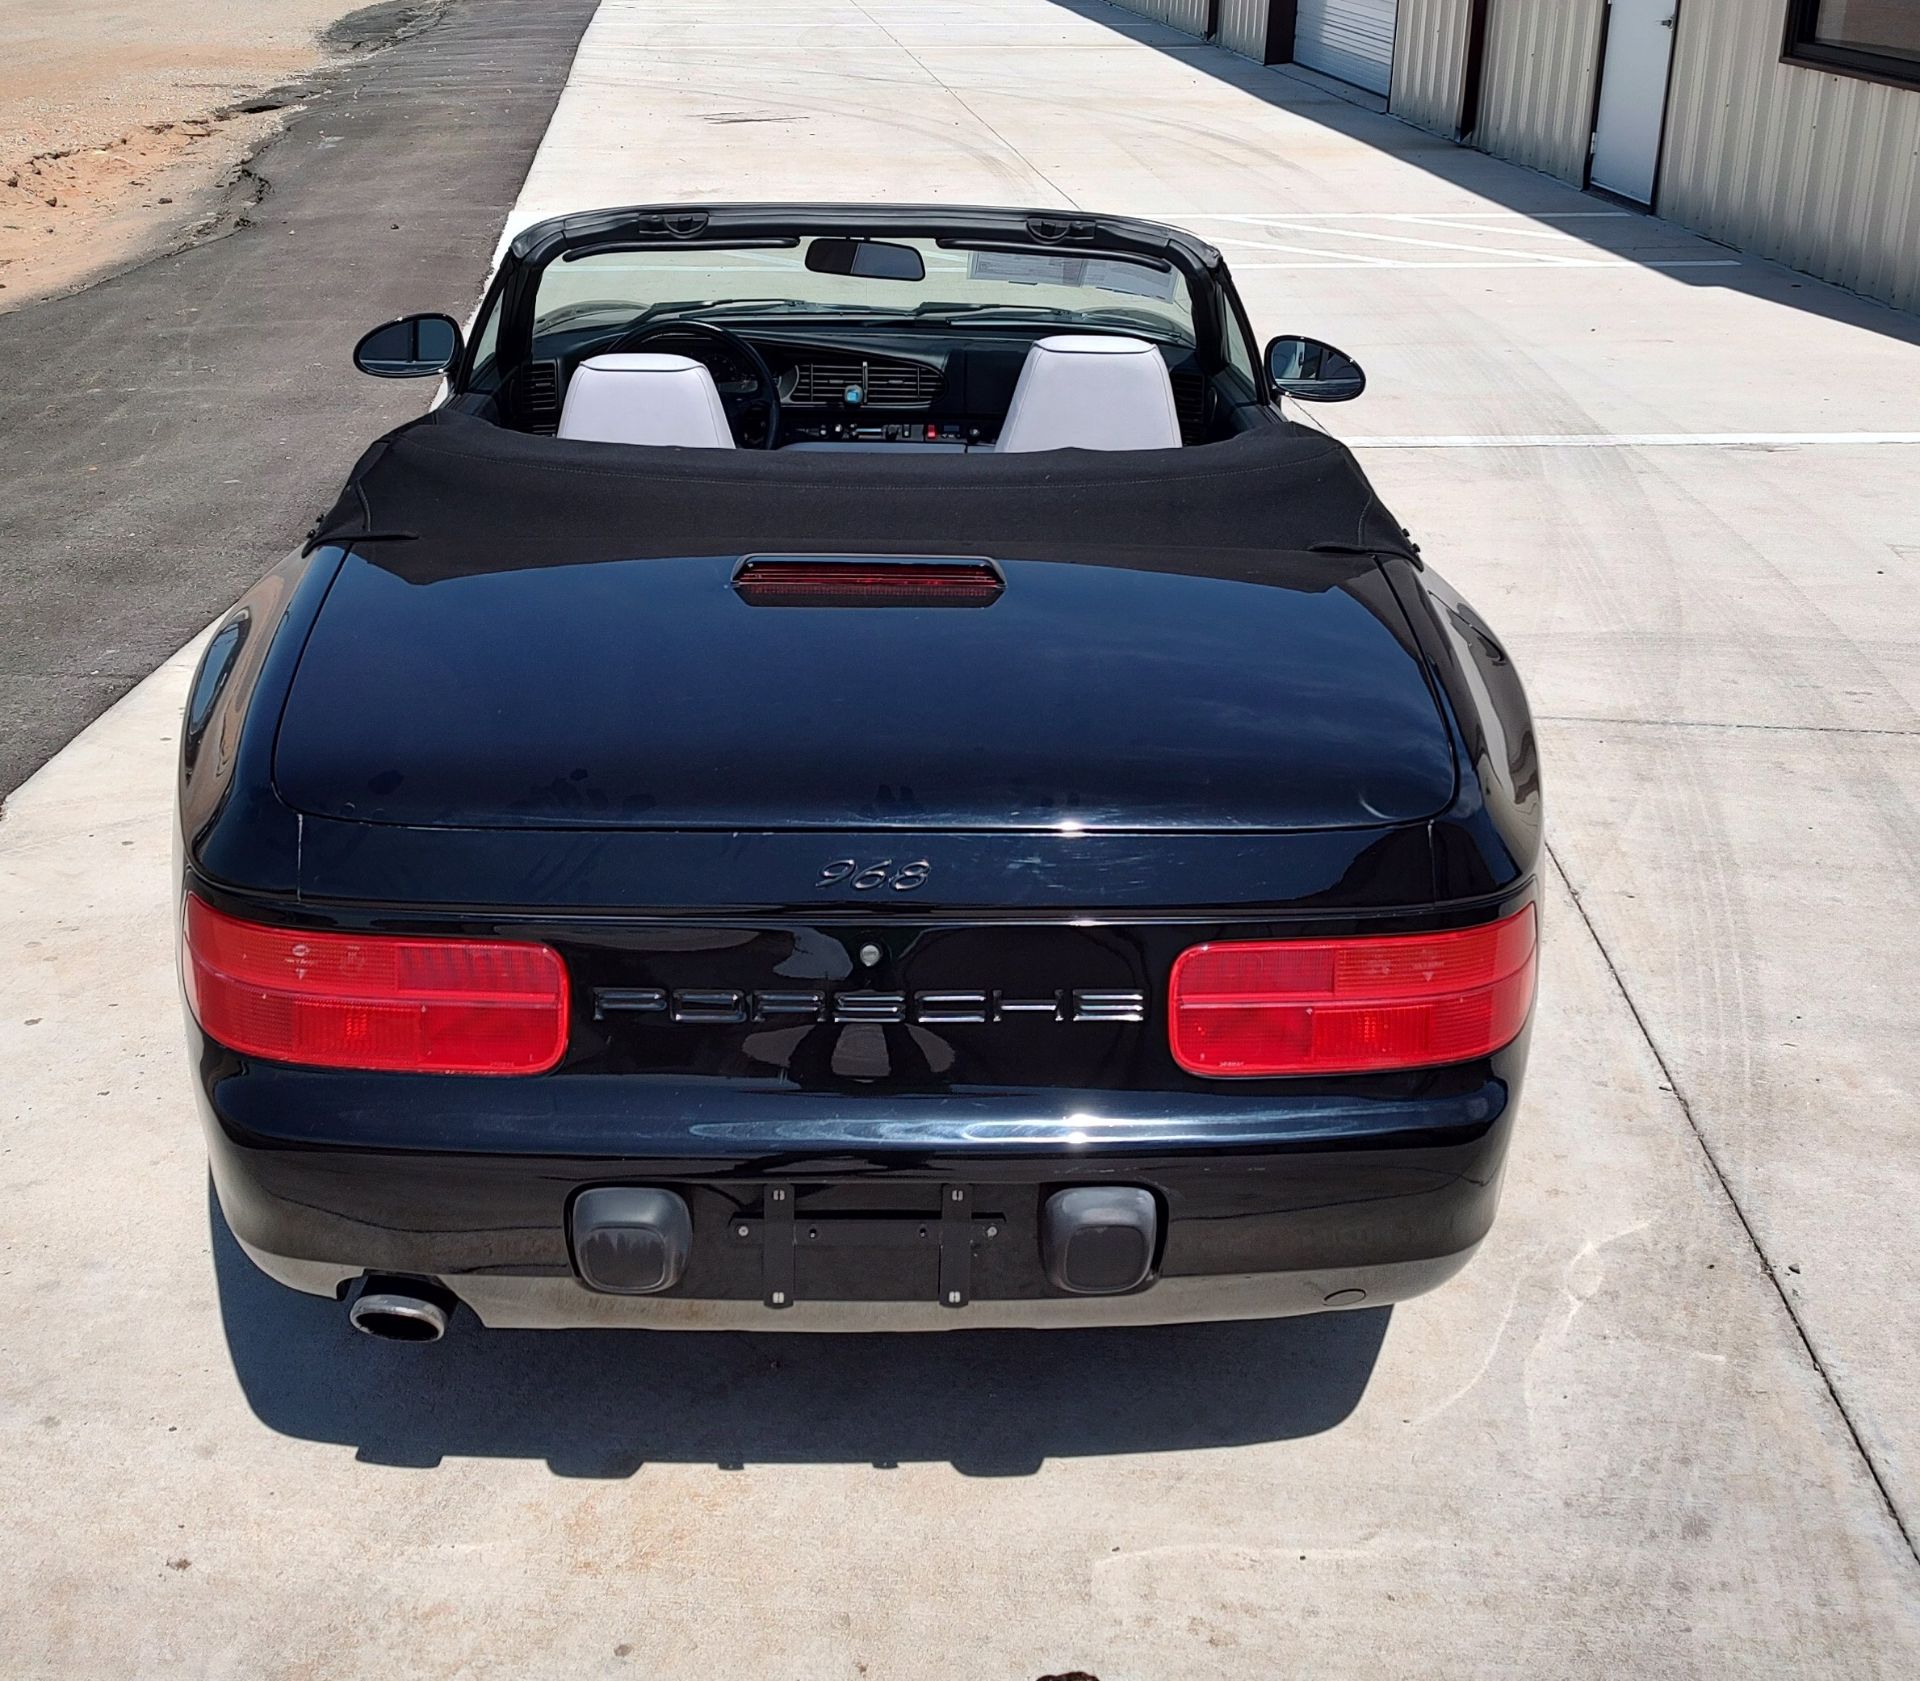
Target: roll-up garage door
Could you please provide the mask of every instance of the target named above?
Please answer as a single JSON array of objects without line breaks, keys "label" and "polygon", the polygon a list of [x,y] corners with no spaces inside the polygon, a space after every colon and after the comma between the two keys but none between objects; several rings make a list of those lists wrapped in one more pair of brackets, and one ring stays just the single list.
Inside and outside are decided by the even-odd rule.
[{"label": "roll-up garage door", "polygon": [[1301,64],[1384,95],[1390,91],[1397,0],[1298,0],[1294,58]]}]

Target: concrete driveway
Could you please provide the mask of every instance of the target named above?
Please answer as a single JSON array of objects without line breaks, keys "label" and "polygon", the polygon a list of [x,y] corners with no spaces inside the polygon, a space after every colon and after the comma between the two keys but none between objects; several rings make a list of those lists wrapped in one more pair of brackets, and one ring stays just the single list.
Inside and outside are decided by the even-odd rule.
[{"label": "concrete driveway", "polygon": [[603,0],[513,216],[636,199],[802,197],[1065,203],[1177,220],[1222,244],[1262,331],[1320,332],[1364,361],[1373,389],[1322,421],[1352,441],[1431,559],[1502,628],[1529,681],[1544,740],[1553,841],[1542,1006],[1526,1108],[1494,1237],[1458,1282],[1389,1314],[1146,1332],[898,1340],[463,1333],[429,1350],[353,1338],[336,1308],[282,1294],[250,1272],[208,1206],[173,997],[166,841],[174,734],[192,649],[173,659],[13,796],[0,823],[0,1435],[14,1563],[0,1583],[0,1673],[70,1676],[934,1676],[1907,1677],[1920,1672],[1920,1153],[1913,1065],[1920,865],[1920,323],[1423,135],[1295,73],[1262,70],[1093,1]]}]

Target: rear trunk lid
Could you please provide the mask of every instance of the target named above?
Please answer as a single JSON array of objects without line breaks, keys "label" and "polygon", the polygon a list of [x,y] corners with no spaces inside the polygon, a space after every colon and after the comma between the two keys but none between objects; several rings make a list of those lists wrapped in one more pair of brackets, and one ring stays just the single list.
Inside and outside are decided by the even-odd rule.
[{"label": "rear trunk lid", "polygon": [[1456,774],[1449,740],[1403,613],[1378,562],[1349,555],[1108,550],[998,559],[1006,587],[990,605],[968,608],[752,606],[734,586],[738,556],[665,557],[412,576],[356,554],[345,559],[298,666],[277,738],[275,776],[282,799],[309,815],[363,824],[450,828],[699,831],[1279,831],[1400,825],[1437,815],[1452,799]]}]

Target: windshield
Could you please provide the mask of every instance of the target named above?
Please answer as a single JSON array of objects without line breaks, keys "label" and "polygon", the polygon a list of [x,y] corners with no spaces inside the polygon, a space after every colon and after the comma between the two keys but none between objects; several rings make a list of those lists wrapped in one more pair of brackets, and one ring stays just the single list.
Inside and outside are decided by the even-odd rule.
[{"label": "windshield", "polygon": [[898,257],[910,247],[925,275],[914,280],[829,271],[807,264],[811,238],[779,246],[693,247],[593,252],[549,263],[541,275],[535,306],[534,335],[644,318],[729,315],[828,315],[941,325],[955,320],[974,327],[1051,321],[1116,329],[1189,346],[1195,342],[1192,302],[1186,280],[1175,268],[1158,261],[1108,253],[1015,249],[961,249],[929,239],[888,239],[878,245]]}]

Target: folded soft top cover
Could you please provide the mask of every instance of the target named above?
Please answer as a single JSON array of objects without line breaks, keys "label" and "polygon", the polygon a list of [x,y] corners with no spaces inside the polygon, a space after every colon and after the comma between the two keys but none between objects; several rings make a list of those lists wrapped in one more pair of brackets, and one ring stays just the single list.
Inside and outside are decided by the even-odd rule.
[{"label": "folded soft top cover", "polygon": [[360,458],[339,500],[316,527],[310,543],[352,545],[415,583],[463,574],[646,556],[835,553],[985,554],[1003,558],[1089,557],[1105,550],[1320,551],[1405,552],[1406,536],[1339,441],[1300,425],[1269,426],[1224,442],[1164,451],[919,454],[692,450],[569,441],[511,431],[445,408],[387,434]]}]

